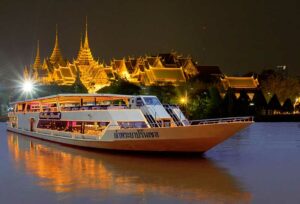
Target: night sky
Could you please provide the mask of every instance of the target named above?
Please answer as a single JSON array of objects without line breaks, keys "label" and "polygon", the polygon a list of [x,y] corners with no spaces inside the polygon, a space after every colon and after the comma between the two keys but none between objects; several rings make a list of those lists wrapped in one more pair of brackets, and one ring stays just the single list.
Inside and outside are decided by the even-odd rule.
[{"label": "night sky", "polygon": [[70,60],[77,56],[81,33],[84,33],[85,16],[88,16],[89,36],[90,44],[94,57],[109,63],[111,58],[120,58],[124,56],[136,56],[148,54],[165,53],[174,50],[185,55],[191,55],[200,65],[218,65],[225,74],[232,75],[241,75],[251,71],[259,72],[264,69],[274,68],[278,65],[287,65],[289,73],[300,75],[300,14],[298,1],[262,1],[232,0],[227,1],[199,0],[192,1],[186,0],[154,0],[150,1],[132,0],[86,1],[76,0],[42,0],[38,1],[28,0],[0,0],[0,78],[11,79],[18,72],[20,73],[24,65],[33,63],[37,40],[40,40],[41,57],[49,57],[54,46],[55,30],[55,25],[58,24],[59,32],[60,46],[63,56]]}]

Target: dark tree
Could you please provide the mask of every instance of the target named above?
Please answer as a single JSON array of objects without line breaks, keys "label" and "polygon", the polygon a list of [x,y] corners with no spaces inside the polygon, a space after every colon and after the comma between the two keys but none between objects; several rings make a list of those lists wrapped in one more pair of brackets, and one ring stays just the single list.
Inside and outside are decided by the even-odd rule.
[{"label": "dark tree", "polygon": [[74,84],[70,86],[64,85],[59,85],[55,83],[49,85],[45,85],[37,86],[36,91],[37,89],[36,93],[38,97],[42,97],[52,95],[66,93],[88,93],[88,91],[84,85],[83,85],[80,80],[80,84],[79,82],[75,82]]},{"label": "dark tree", "polygon": [[176,87],[175,87],[171,84],[167,84],[163,86],[155,85],[153,85],[149,87],[148,88],[148,92],[150,95],[154,95],[157,96],[162,103],[170,103],[177,102],[173,100],[178,98],[177,94],[178,95],[176,91]]},{"label": "dark tree", "polygon": [[249,111],[249,107],[250,99],[245,90],[242,90],[240,93],[240,95],[236,102],[235,109],[236,115],[241,116],[249,115],[250,114]]},{"label": "dark tree", "polygon": [[222,102],[222,116],[225,117],[230,117],[235,116],[236,112],[235,108],[236,104],[236,99],[235,94],[233,90],[229,88],[226,93],[224,98]]},{"label": "dark tree", "polygon": [[274,94],[270,100],[268,104],[268,109],[273,115],[274,111],[280,111],[281,109],[281,105],[276,94]]},{"label": "dark tree", "polygon": [[138,86],[134,84],[129,82],[129,81],[123,79],[119,79],[117,80],[112,82],[110,86],[107,86],[97,91],[97,93],[107,93],[118,94],[139,95],[141,92],[141,88]]},{"label": "dark tree", "polygon": [[259,115],[263,114],[263,113],[267,108],[267,102],[262,91],[261,90],[257,90],[255,93],[254,97],[253,98],[252,102],[254,105],[254,113],[255,115]]},{"label": "dark tree", "polygon": [[52,95],[59,94],[61,93],[61,89],[59,85],[55,83],[51,83],[53,84],[45,85],[41,85],[36,87],[36,94],[38,97],[42,97]]},{"label": "dark tree", "polygon": [[207,117],[210,118],[216,118],[221,116],[222,112],[222,99],[218,90],[216,87],[211,87],[209,90],[208,94],[209,96],[207,111]]},{"label": "dark tree", "polygon": [[285,112],[289,113],[293,113],[294,109],[294,107],[292,103],[291,99],[287,98],[289,99],[286,99],[282,107],[281,111],[287,113]]},{"label": "dark tree", "polygon": [[[79,71],[76,72],[78,73],[76,79],[74,83],[70,88],[69,86],[69,89],[71,92],[72,93],[88,93],[88,91],[86,87],[84,85],[80,79],[79,75]],[[66,89],[67,91],[68,89],[68,88]]]},{"label": "dark tree", "polygon": [[187,111],[188,115],[187,116],[188,118],[194,120],[208,118],[207,114],[207,110],[209,102],[209,99],[206,92],[205,94],[203,91],[203,93],[193,96],[193,97],[188,104]]}]

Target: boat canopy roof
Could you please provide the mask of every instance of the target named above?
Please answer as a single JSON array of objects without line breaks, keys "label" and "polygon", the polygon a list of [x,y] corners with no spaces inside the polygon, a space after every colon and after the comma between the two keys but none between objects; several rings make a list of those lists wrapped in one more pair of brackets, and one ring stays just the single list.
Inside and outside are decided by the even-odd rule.
[{"label": "boat canopy roof", "polygon": [[[82,100],[81,99],[85,102],[101,101],[116,100],[127,100],[133,97],[135,97],[139,96],[143,97],[143,95],[128,95],[112,94],[58,94],[56,95],[51,95],[49,96],[32,99],[27,99],[27,100],[11,102],[10,105],[21,103],[32,103],[36,102],[49,103],[57,103],[55,102],[66,103],[79,102]],[[155,96],[154,96],[144,95],[146,97],[157,97]]]}]

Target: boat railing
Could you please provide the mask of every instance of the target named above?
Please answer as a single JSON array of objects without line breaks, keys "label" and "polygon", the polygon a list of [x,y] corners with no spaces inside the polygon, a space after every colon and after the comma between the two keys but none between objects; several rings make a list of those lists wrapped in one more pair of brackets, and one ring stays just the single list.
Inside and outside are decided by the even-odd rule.
[{"label": "boat railing", "polygon": [[190,123],[190,125],[196,125],[205,124],[222,123],[240,122],[245,122],[254,121],[254,117],[252,116],[246,116],[244,117],[231,117],[221,118],[207,119],[197,120],[193,120],[189,121]]},{"label": "boat railing", "polygon": [[[244,122],[253,122],[253,116],[246,116],[244,117],[236,117],[218,118],[211,119],[193,120],[189,121],[189,125],[186,126],[202,125],[209,124],[225,123]],[[173,121],[171,121],[168,126],[165,126],[162,124],[158,126],[158,123],[152,123],[148,122],[149,125],[151,125],[147,128],[160,128],[177,127],[178,125]],[[120,125],[116,124],[111,124],[107,126],[109,129],[113,129],[117,130],[122,129],[143,128],[145,127],[121,127]]]},{"label": "boat railing", "polygon": [[[152,107],[148,107],[144,105],[140,107],[140,109],[144,115],[148,123],[151,127],[158,127],[159,125],[156,120],[156,115],[157,115],[156,111],[151,108]],[[154,117],[153,115],[154,113]]]}]

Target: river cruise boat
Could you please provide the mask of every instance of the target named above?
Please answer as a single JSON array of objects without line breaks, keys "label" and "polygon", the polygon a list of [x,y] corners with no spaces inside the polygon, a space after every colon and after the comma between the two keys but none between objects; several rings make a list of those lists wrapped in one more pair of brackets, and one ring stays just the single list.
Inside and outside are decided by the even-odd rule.
[{"label": "river cruise boat", "polygon": [[254,122],[251,117],[231,118],[216,119],[212,120],[189,121],[184,115],[178,106],[174,105],[163,105],[156,96],[140,95],[91,94],[60,94],[51,96],[40,98],[14,102],[10,104],[11,106],[8,115],[9,119],[7,129],[10,131],[34,137],[59,143],[81,147],[128,151],[167,152],[197,152],[202,153],[215,146],[249,125]]}]

